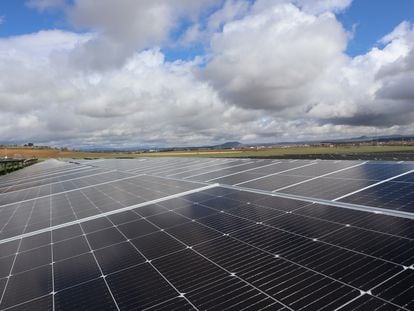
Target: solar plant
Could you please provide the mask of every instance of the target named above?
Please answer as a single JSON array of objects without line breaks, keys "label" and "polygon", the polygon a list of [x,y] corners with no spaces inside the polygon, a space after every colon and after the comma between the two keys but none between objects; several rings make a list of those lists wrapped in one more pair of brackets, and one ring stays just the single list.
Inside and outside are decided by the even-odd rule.
[{"label": "solar plant", "polygon": [[336,161],[178,158],[129,159],[45,161],[0,178],[0,310],[357,310],[414,310],[414,164],[409,162]]}]

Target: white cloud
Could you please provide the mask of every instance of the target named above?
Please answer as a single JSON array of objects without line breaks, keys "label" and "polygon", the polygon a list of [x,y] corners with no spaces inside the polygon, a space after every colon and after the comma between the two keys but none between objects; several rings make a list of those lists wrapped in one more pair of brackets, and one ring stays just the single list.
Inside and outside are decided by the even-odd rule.
[{"label": "white cloud", "polygon": [[[121,67],[115,70],[87,74],[73,69],[65,59],[69,57],[72,49],[85,41],[85,36],[55,31],[51,31],[0,41],[0,70],[9,74],[0,76],[0,99],[2,134],[3,141],[26,140],[69,142],[76,144],[86,144],[91,143],[106,144],[110,141],[115,144],[169,143],[187,144],[210,140],[213,137],[220,137],[222,130],[228,128],[239,113],[239,109],[225,105],[218,97],[216,92],[206,83],[195,78],[193,71],[196,64],[189,62],[181,62],[171,63],[165,62],[163,54],[156,49],[136,53]],[[59,42],[67,42],[67,49],[62,49]],[[43,53],[44,62],[39,61],[39,53]],[[39,44],[29,45],[33,41]]]},{"label": "white cloud", "polygon": [[220,9],[216,11],[210,15],[207,22],[207,26],[208,30],[212,31],[216,31],[220,29],[224,24],[230,22],[247,14],[251,7],[251,3],[247,1],[237,0],[227,0]]},{"label": "white cloud", "polygon": [[[374,48],[366,54],[351,58],[344,53],[350,36],[332,12],[346,9],[350,1],[320,1],[314,2],[278,0],[259,0],[254,3],[230,0],[221,3],[202,21],[198,18],[204,5],[214,6],[214,1],[140,1],[124,0],[115,7],[110,0],[95,1],[85,0],[63,8],[77,26],[90,32],[81,33],[53,30],[0,39],[0,71],[7,74],[0,75],[0,131],[3,142],[34,142],[77,146],[89,144],[108,145],[139,145],[143,144],[194,145],[230,140],[281,141],[389,133],[412,133],[414,121],[413,109],[414,95],[410,86],[414,84],[414,31],[411,23],[403,23],[381,41],[383,45]],[[171,43],[171,32],[184,21],[188,22],[187,43],[202,41],[208,53],[187,61],[167,62],[160,48]],[[30,1],[38,10],[45,10],[57,2]]]},{"label": "white cloud", "polygon": [[[318,16],[308,14],[291,4],[281,4],[265,7],[259,1],[253,9],[254,13],[242,19],[228,23],[224,27],[222,33],[218,33],[212,37],[212,58],[207,67],[205,73],[206,77],[220,92],[222,96],[239,106],[250,109],[267,109],[275,111],[280,111],[297,107],[302,107],[312,103],[311,95],[316,87],[320,87],[324,80],[332,77],[332,73],[347,60],[343,53],[347,42],[347,34],[332,14],[328,13]],[[329,87],[325,87],[327,92],[331,91]]]},{"label": "white cloud", "polygon": [[223,1],[215,1],[218,2],[223,2],[221,6],[205,19],[205,21],[200,21],[196,22],[186,29],[186,30],[181,36],[178,42],[179,45],[188,46],[194,43],[199,43],[201,42],[208,45],[212,35],[217,32],[220,31],[223,25],[236,19],[241,18],[247,14],[253,4],[247,0],[227,0]]},{"label": "white cloud", "polygon": [[410,25],[405,32],[400,32],[398,28],[392,32],[388,44],[382,49],[374,48],[366,54],[354,58],[342,70],[347,83],[350,87],[348,91],[349,99],[350,114],[340,114],[334,115],[334,111],[339,109],[333,104],[326,108],[330,113],[334,123],[357,125],[368,125],[386,128],[394,126],[412,125],[414,120],[414,112],[413,105],[414,97],[409,85],[413,85],[414,57],[414,31]]},{"label": "white cloud", "polygon": [[80,68],[95,70],[109,69],[123,65],[127,59],[137,51],[162,45],[167,43],[171,33],[178,27],[180,22],[184,19],[195,20],[202,9],[210,5],[215,1],[189,0],[144,0],[140,1],[132,0],[120,0],[116,4],[111,0],[76,0],[72,6],[68,6],[66,11],[72,24],[81,29],[88,29],[98,34],[95,38],[73,52],[73,61]]},{"label": "white cloud", "polygon": [[384,42],[388,42],[383,49],[373,48],[369,53],[353,58],[348,57],[344,52],[350,36],[332,13],[312,14],[307,10],[303,10],[285,1],[274,2],[263,0],[255,3],[250,14],[239,20],[226,23],[222,32],[214,35],[212,41],[211,61],[206,66],[205,77],[219,92],[223,98],[244,109],[257,110],[266,110],[271,116],[313,121],[318,124],[328,124],[349,125],[357,127],[369,126],[385,128],[412,123],[414,119],[413,106],[413,94],[408,86],[414,82],[411,68],[413,68],[413,32],[411,24],[403,23],[390,34]]},{"label": "white cloud", "polygon": [[386,35],[378,41],[383,44],[388,44],[394,40],[405,36],[410,32],[412,27],[410,23],[407,21],[403,21],[390,33]]}]

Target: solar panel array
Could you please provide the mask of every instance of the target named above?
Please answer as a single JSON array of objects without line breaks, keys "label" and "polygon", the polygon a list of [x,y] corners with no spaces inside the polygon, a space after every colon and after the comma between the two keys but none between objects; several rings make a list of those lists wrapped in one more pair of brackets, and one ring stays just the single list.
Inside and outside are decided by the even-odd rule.
[{"label": "solar panel array", "polygon": [[192,158],[146,158],[130,159],[67,161],[48,160],[0,178],[0,310],[387,310],[414,310],[414,164],[409,162],[314,161]]}]

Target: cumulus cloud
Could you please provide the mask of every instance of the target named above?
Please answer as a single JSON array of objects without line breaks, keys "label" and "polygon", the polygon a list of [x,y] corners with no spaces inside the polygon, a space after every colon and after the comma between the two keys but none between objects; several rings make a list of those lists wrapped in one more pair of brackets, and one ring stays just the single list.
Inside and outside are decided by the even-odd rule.
[{"label": "cumulus cloud", "polygon": [[[384,42],[388,42],[383,49],[374,48],[366,54],[353,59],[349,67],[351,72],[350,78],[360,85],[352,103],[355,113],[347,119],[350,120],[351,124],[358,125],[357,120],[361,120],[360,125],[370,124],[381,127],[387,127],[399,125],[409,125],[413,124],[414,118],[414,112],[413,108],[414,94],[409,86],[414,84],[414,31],[413,26],[404,22],[393,30]],[[358,94],[363,97],[358,98]]]},{"label": "cumulus cloud", "polygon": [[342,53],[346,46],[347,38],[346,32],[331,13],[316,16],[303,12],[297,7],[289,3],[265,6],[260,1],[252,9],[252,13],[242,19],[228,23],[224,26],[223,31],[214,35],[211,42],[212,57],[205,70],[205,76],[220,92],[223,96],[235,104],[248,109],[267,109],[278,111],[294,108],[306,104],[314,88],[334,70],[345,61],[346,56]]},{"label": "cumulus cloud", "polygon": [[120,0],[116,4],[111,0],[102,0],[98,1],[92,0],[76,0],[72,6],[67,7],[66,11],[72,24],[79,29],[86,29],[97,34],[95,38],[73,52],[73,61],[81,68],[87,68],[94,70],[108,69],[123,65],[125,61],[137,51],[166,44],[172,32],[178,28],[183,19],[196,20],[201,9],[209,6],[214,1],[188,0],[146,0],[142,1],[128,0]]},{"label": "cumulus cloud", "polygon": [[224,24],[243,17],[248,13],[252,5],[250,1],[244,0],[227,0],[220,4],[222,5],[203,21],[201,20],[192,24],[182,35],[177,44],[187,46],[192,44],[201,42],[208,45],[212,35],[218,31],[220,31]]},{"label": "cumulus cloud", "polygon": [[61,9],[66,15],[70,23],[79,31],[87,31],[95,34],[93,39],[73,50],[71,57],[72,64],[77,66],[77,68],[87,70],[104,70],[111,69],[121,66],[137,51],[167,44],[170,34],[178,28],[183,20],[196,20],[201,10],[209,7],[217,1],[213,0],[144,0],[140,1],[132,0],[120,0],[115,3],[111,0],[76,0],[72,1],[58,0],[29,0],[26,4],[30,7],[35,8],[41,12],[50,9]]},{"label": "cumulus cloud", "polygon": [[394,30],[379,40],[380,43],[385,44],[385,45],[390,43],[394,40],[398,39],[405,36],[410,32],[412,27],[410,23],[407,21],[402,21],[398,26],[394,28]]},{"label": "cumulus cloud", "polygon": [[[41,11],[53,8],[63,10],[78,32],[50,30],[0,40],[0,69],[4,74],[0,76],[0,131],[3,142],[34,142],[68,146],[97,145],[192,145],[236,140],[251,141],[282,141],[378,134],[412,133],[414,121],[412,87],[414,80],[414,32],[412,23],[404,22],[379,41],[369,52],[352,58],[345,53],[350,36],[334,13],[344,10],[352,3],[348,0],[287,0],[227,1],[160,0],[144,1],[122,0],[115,7],[110,0],[91,1],[30,0],[27,5]],[[179,31],[179,44],[202,44],[206,49],[189,60],[167,61],[162,48],[174,46],[174,31]]]},{"label": "cumulus cloud", "polygon": [[222,7],[213,13],[208,17],[207,24],[207,29],[211,31],[215,31],[220,30],[223,25],[234,20],[242,17],[247,14],[251,7],[251,3],[247,1],[228,0],[223,3]]},{"label": "cumulus cloud", "polygon": [[[211,140],[222,136],[222,131],[231,130],[234,120],[249,121],[254,120],[255,116],[243,113],[240,109],[224,104],[215,91],[205,82],[196,80],[193,70],[197,64],[190,62],[166,62],[162,53],[157,49],[146,50],[135,54],[120,68],[110,71],[86,73],[74,70],[64,56],[70,57],[72,49],[88,40],[88,36],[56,31],[36,33],[29,36],[0,40],[0,69],[9,75],[0,77],[0,86],[1,130],[4,141],[28,140],[74,144],[105,144],[112,143],[120,145],[157,143],[170,144],[188,144]],[[59,45],[65,41],[65,50]],[[45,61],[39,61],[40,53]],[[31,40],[38,43],[31,46]],[[13,53],[19,50],[21,54]]]},{"label": "cumulus cloud", "polygon": [[[321,125],[326,124],[363,127],[367,126],[387,128],[412,124],[414,119],[413,108],[413,94],[409,85],[413,83],[413,30],[411,24],[404,22],[381,40],[383,48],[375,47],[366,54],[351,58],[344,53],[350,36],[332,13],[328,12],[317,14],[287,1],[274,2],[264,0],[255,2],[250,13],[242,19],[226,23],[222,31],[214,35],[211,42],[211,59],[203,73],[205,78],[217,89],[223,98],[242,108],[264,110],[276,117],[294,118],[299,116]],[[342,8],[339,2],[331,2],[331,9],[344,8],[351,2],[342,1]]]}]

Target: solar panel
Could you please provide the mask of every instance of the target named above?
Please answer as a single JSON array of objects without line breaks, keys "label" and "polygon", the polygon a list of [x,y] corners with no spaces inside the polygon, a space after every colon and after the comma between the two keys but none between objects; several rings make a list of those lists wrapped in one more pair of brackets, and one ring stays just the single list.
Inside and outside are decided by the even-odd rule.
[{"label": "solar panel", "polygon": [[[412,190],[410,164],[379,163],[375,164],[361,162],[209,159],[165,159],[81,161],[77,164],[47,161],[7,176],[0,208],[0,310],[17,310],[241,310],[414,310],[414,218],[404,204]],[[299,177],[302,184],[289,194],[271,193],[289,176]],[[404,199],[400,199],[399,192],[388,192],[388,183],[406,185]],[[376,186],[363,188],[382,181],[382,195],[375,195]],[[351,192],[356,192],[338,201],[329,200]],[[50,192],[42,193],[46,185]],[[368,165],[366,174],[360,172]]]},{"label": "solar panel", "polygon": [[366,187],[375,183],[375,181],[367,180],[338,179],[323,177],[311,181],[302,183],[300,182],[295,185],[289,185],[284,187],[280,187],[272,191],[281,192],[290,194],[317,198],[322,199],[333,200],[344,195],[352,192],[359,189]]},{"label": "solar panel", "polygon": [[0,222],[2,226],[0,237],[3,239],[9,238],[19,234],[26,234],[35,231],[47,229],[49,227],[59,225],[100,214],[104,212],[108,212],[145,202],[162,198],[166,196],[193,189],[200,188],[199,184],[182,181],[161,180],[157,177],[141,177],[129,176],[112,181],[105,181],[101,183],[63,191],[24,200],[17,203],[3,203],[0,213],[1,217]]},{"label": "solar panel", "polygon": [[340,199],[340,201],[356,204],[372,206],[379,208],[383,208],[397,210],[414,213],[414,182],[387,182],[365,190],[353,195]]}]

